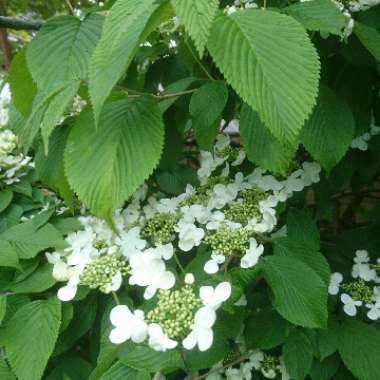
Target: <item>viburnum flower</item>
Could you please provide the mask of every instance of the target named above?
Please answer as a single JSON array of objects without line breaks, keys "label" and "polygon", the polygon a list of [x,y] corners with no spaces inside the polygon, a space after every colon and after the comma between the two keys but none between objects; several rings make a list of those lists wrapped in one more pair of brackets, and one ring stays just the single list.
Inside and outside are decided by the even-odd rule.
[{"label": "viburnum flower", "polygon": [[118,242],[121,248],[121,252],[125,257],[129,258],[136,254],[139,254],[145,248],[147,243],[146,240],[142,239],[140,235],[140,227],[134,227],[126,232],[121,232]]},{"label": "viburnum flower", "polygon": [[178,345],[177,341],[171,339],[165,334],[160,325],[159,325],[155,323],[151,323],[148,327],[149,342],[148,342],[150,347],[154,349],[156,351],[165,351],[169,349],[173,349]]},{"label": "viburnum flower", "polygon": [[186,252],[189,251],[200,244],[205,234],[204,230],[201,228],[197,228],[193,223],[189,223],[185,221],[180,221],[177,225],[176,229],[179,234],[179,241],[178,245],[181,250]]},{"label": "viburnum flower", "polygon": [[110,315],[110,319],[111,323],[114,327],[111,332],[109,337],[111,342],[115,344],[119,344],[124,342],[130,339],[136,343],[141,343],[147,338],[148,334],[148,327],[144,320],[144,313],[140,310],[136,310],[132,313],[128,306],[124,305],[119,305],[114,307],[111,311]]},{"label": "viburnum flower", "polygon": [[375,320],[380,319],[380,302],[377,302],[373,304],[366,304],[366,306],[369,310],[367,313],[367,317],[372,320]]},{"label": "viburnum flower", "polygon": [[362,301],[358,300],[355,300],[345,293],[344,292],[341,296],[341,300],[344,305],[344,307],[343,308],[345,313],[350,316],[355,316],[357,313],[357,307],[362,306]]},{"label": "viburnum flower", "polygon": [[225,219],[225,215],[223,212],[219,211],[214,211],[216,212],[213,212],[207,224],[206,225],[206,229],[209,230],[216,230],[220,227],[222,223]]},{"label": "viburnum flower", "polygon": [[135,285],[147,287],[144,294],[144,299],[149,299],[153,297],[158,289],[169,289],[173,287],[175,283],[175,277],[173,273],[167,270],[164,261],[158,257],[154,249],[148,249],[142,253],[134,255],[130,258],[131,274],[129,281],[130,285]]},{"label": "viburnum flower", "polygon": [[339,292],[341,282],[342,284],[343,278],[343,277],[341,273],[336,272],[332,274],[331,274],[329,287],[328,288],[328,293],[331,295],[337,295]]},{"label": "viburnum flower", "polygon": [[224,302],[230,297],[232,289],[231,288],[231,284],[228,282],[222,282],[217,285],[215,289],[211,286],[202,286],[200,289],[200,297],[204,305],[210,307],[214,309],[218,309],[223,302]]},{"label": "viburnum flower", "polygon": [[311,184],[319,182],[320,178],[320,176],[321,168],[319,164],[315,162],[305,162],[302,164],[303,172],[301,177],[302,179],[305,187],[306,186],[310,186]]},{"label": "viburnum flower", "polygon": [[264,250],[264,246],[261,244],[257,244],[257,243],[256,239],[252,238],[251,238],[249,242],[250,242],[250,246],[248,250],[246,250],[246,254],[242,257],[240,264],[241,268],[250,268],[256,265],[257,264],[260,257],[263,254]]}]

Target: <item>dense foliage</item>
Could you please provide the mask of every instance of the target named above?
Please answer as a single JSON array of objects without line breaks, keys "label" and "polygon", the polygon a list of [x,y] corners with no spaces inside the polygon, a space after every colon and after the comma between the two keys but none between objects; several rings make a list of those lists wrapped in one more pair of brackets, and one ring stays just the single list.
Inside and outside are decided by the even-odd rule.
[{"label": "dense foliage", "polygon": [[287,380],[380,380],[380,153],[380,6],[377,0],[314,0],[304,1],[266,0],[118,0],[49,2],[8,1],[8,16],[28,16],[22,20],[45,19],[40,31],[14,32],[12,65],[4,76],[0,105],[0,380],[202,380],[259,380],[264,378]]}]

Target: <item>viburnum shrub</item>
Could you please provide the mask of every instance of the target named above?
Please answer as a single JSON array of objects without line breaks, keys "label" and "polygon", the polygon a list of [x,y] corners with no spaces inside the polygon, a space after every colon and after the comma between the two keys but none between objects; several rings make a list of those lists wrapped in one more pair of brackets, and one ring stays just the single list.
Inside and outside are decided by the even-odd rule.
[{"label": "viburnum shrub", "polygon": [[0,109],[0,380],[258,380],[262,379],[301,380],[380,380],[380,119],[380,5],[378,0],[317,0],[303,1],[265,0],[118,0],[105,2],[82,1],[82,7],[69,5],[72,15],[62,14],[30,25],[29,42],[20,47],[3,82]]}]

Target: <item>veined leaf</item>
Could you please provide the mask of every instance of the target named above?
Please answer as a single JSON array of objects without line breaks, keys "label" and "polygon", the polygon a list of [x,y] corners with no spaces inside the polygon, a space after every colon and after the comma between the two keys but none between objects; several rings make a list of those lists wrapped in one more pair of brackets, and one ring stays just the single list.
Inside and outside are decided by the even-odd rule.
[{"label": "veined leaf", "polygon": [[280,174],[285,173],[295,152],[296,148],[284,145],[276,138],[272,134],[262,123],[257,112],[246,104],[244,104],[241,111],[240,118],[240,133],[243,144],[249,160],[263,168]]},{"label": "veined leaf", "polygon": [[44,370],[48,360],[53,350],[58,334],[61,318],[61,309],[59,301],[55,299],[45,301],[35,301],[27,304],[19,309],[8,322],[2,336],[5,346],[7,357],[13,370],[19,380],[39,380],[42,376]]},{"label": "veined leaf", "polygon": [[0,378],[3,380],[17,380],[15,375],[12,372],[8,365],[4,359],[0,359]]},{"label": "veined leaf", "polygon": [[[123,204],[152,172],[158,163],[162,152],[164,137],[164,127],[157,103],[151,97],[145,97],[135,100],[121,100],[110,103],[105,106],[101,115],[99,129],[95,131],[94,118],[91,111],[84,112],[73,127],[69,136],[65,152],[65,168],[68,179],[73,189],[84,203],[96,215],[110,220],[112,212]],[[100,159],[93,159],[96,155]]]},{"label": "veined leaf", "polygon": [[227,80],[247,104],[257,111],[265,126],[282,142],[295,142],[297,136],[305,121],[311,112],[317,98],[320,65],[316,51],[305,31],[299,23],[290,17],[272,11],[250,10],[246,11],[238,11],[229,16],[219,16],[214,22],[208,44],[208,48],[216,64],[225,76]]},{"label": "veined leaf", "polygon": [[154,13],[159,9],[161,3],[157,0],[117,0],[106,18],[101,38],[97,46],[91,59],[89,75],[89,90],[92,104],[94,109],[95,121],[97,126],[103,105],[113,88],[126,71],[139,45],[145,30],[150,31],[160,21],[160,17],[155,17]]},{"label": "veined leaf", "polygon": [[33,101],[37,91],[36,85],[32,78],[27,65],[26,60],[26,50],[24,47],[14,58],[11,65],[9,72],[9,82],[12,94],[12,100],[14,105],[23,116],[26,117],[31,113]]},{"label": "veined leaf", "polygon": [[305,147],[313,157],[316,160],[329,172],[343,157],[351,144],[355,131],[355,122],[351,111],[344,101],[339,98],[327,87],[321,86],[318,102],[311,117],[307,122],[301,133],[301,141]]},{"label": "veined leaf", "polygon": [[192,117],[193,127],[197,141],[201,149],[207,150],[211,150],[214,144],[216,136],[219,130],[223,110],[226,105],[228,97],[228,90],[223,82],[212,82],[204,85],[197,90],[192,96],[190,101],[189,110]]},{"label": "veined leaf", "polygon": [[273,303],[278,312],[286,319],[294,324],[306,327],[315,328],[322,328],[326,327],[327,319],[327,286],[316,272],[301,261],[293,257],[287,256],[274,255],[263,259],[260,263],[266,279],[274,294],[274,299]]},{"label": "veined leaf", "polygon": [[82,21],[72,16],[61,16],[50,19],[41,29],[37,35],[28,46],[26,56],[28,65],[31,72],[32,76],[37,84],[38,89],[48,92],[54,88],[63,86],[75,80],[83,80],[87,78],[88,65],[93,50],[98,42],[100,35],[103,21],[103,17],[97,14],[90,14]]},{"label": "veined leaf", "polygon": [[341,326],[339,340],[339,352],[346,366],[354,375],[362,380],[378,380],[380,377],[380,363],[378,359],[378,354],[380,351],[380,333],[375,327],[356,320],[345,320]]},{"label": "veined leaf", "polygon": [[7,189],[0,192],[0,213],[6,209],[10,204],[13,198],[13,192]]},{"label": "veined leaf", "polygon": [[380,63],[380,34],[378,30],[373,27],[357,22],[355,22],[354,32],[361,42],[374,57]]},{"label": "veined leaf", "polygon": [[193,40],[200,56],[202,57],[210,32],[212,24],[217,13],[219,4],[219,0],[172,0],[173,7],[180,20],[184,25],[186,30]]},{"label": "veined leaf", "polygon": [[337,35],[341,35],[346,23],[345,17],[332,0],[310,0],[312,1],[301,2],[293,4],[286,8],[286,12],[302,24],[306,29],[319,31],[325,33],[329,33]]}]

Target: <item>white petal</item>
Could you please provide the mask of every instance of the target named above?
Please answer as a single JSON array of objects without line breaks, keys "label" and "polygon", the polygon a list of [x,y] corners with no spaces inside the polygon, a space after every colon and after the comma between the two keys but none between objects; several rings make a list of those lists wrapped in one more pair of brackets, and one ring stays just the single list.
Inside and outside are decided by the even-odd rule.
[{"label": "white petal", "polygon": [[110,315],[110,320],[111,322],[115,327],[122,326],[128,323],[128,320],[133,317],[133,315],[129,309],[128,306],[124,305],[117,305],[111,310]]},{"label": "white petal", "polygon": [[198,342],[199,350],[202,352],[206,351],[212,346],[213,340],[213,331],[210,329],[205,328],[200,331],[199,330],[198,338]]},{"label": "white petal", "polygon": [[232,285],[228,282],[223,282],[219,284],[218,285],[215,290],[215,297],[219,302],[223,302],[227,300],[230,297],[232,289],[231,286]]},{"label": "white petal", "polygon": [[214,260],[210,260],[208,261],[207,261],[204,267],[204,271],[209,274],[214,274],[218,272],[219,271],[219,267],[216,261]]},{"label": "white petal", "polygon": [[345,304],[343,310],[344,308],[345,313],[350,316],[355,316],[357,313],[356,306],[353,304]]},{"label": "white petal", "polygon": [[155,286],[151,285],[145,289],[144,296],[144,298],[147,300],[151,299],[156,293],[157,292],[157,288]]},{"label": "white petal", "polygon": [[126,341],[130,338],[130,330],[126,328],[118,327],[119,328],[114,328],[110,333],[109,338],[112,343],[116,344],[120,344]]},{"label": "white petal", "polygon": [[201,299],[205,305],[211,302],[214,295],[214,291],[213,287],[209,286],[202,286],[200,289],[199,294]]},{"label": "white petal", "polygon": [[190,350],[194,348],[197,342],[196,338],[196,334],[193,332],[192,332],[183,340],[182,344],[185,349]]},{"label": "white petal", "polygon": [[148,328],[147,324],[143,321],[136,318],[134,321],[133,327],[133,331],[131,335],[132,340],[136,343],[140,343],[142,342],[147,338],[148,334]]},{"label": "white petal", "polygon": [[216,313],[214,309],[210,307],[206,306],[201,308],[196,312],[194,319],[194,322],[195,326],[199,326],[207,328],[209,328],[213,326],[216,320]]},{"label": "white petal", "polygon": [[66,302],[64,301],[69,301],[73,299],[75,296],[77,291],[77,287],[65,286],[61,288],[58,291],[57,295],[60,300]]}]

